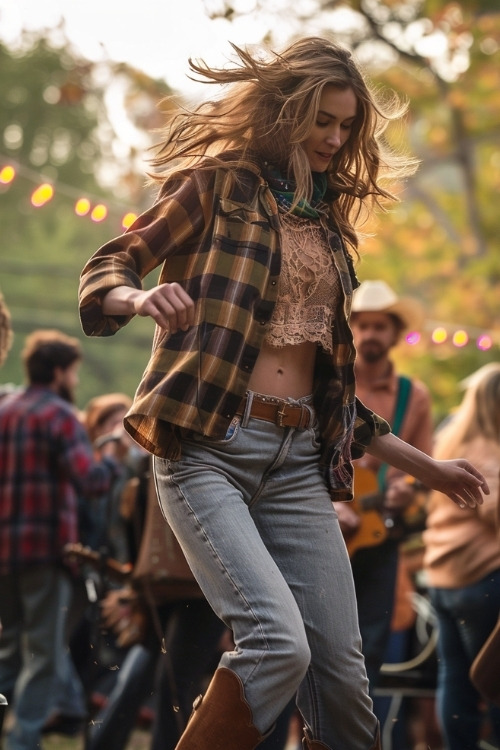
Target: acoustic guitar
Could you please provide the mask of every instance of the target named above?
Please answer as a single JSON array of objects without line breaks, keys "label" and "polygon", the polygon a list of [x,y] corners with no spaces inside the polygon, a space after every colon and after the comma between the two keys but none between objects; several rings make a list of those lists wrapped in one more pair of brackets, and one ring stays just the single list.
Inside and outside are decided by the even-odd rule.
[{"label": "acoustic guitar", "polygon": [[388,535],[388,529],[381,512],[383,503],[383,497],[379,490],[376,474],[372,471],[356,464],[354,472],[353,499],[351,506],[358,515],[361,522],[354,532],[346,538],[346,547],[351,558],[358,549],[377,545],[385,541]]},{"label": "acoustic guitar", "polygon": [[419,482],[408,476],[407,481],[415,488],[414,499],[404,511],[395,515],[384,509],[384,494],[380,490],[376,474],[372,471],[356,464],[354,471],[354,478],[352,507],[360,518],[360,524],[354,532],[346,538],[346,544],[350,558],[358,549],[377,545],[390,538],[402,541],[406,539],[411,535],[423,531],[425,527],[427,490]]}]

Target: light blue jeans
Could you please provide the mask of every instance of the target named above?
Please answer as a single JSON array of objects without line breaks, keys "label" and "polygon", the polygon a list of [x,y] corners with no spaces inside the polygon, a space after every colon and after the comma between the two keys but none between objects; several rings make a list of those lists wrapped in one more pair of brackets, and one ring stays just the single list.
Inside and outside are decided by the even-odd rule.
[{"label": "light blue jeans", "polygon": [[211,606],[232,631],[236,648],[222,656],[220,665],[232,669],[240,678],[258,730],[266,732],[295,693],[298,706],[312,737],[333,750],[368,750],[373,744],[377,722],[372,709],[361,646],[351,568],[335,512],[318,465],[319,455],[317,429],[284,428],[244,415],[233,420],[224,440],[215,440],[193,434],[183,441],[181,459],[176,461],[155,458],[155,473],[161,509],[177,536],[196,577]]},{"label": "light blue jeans", "polygon": [[469,671],[474,659],[496,624],[500,609],[500,568],[479,581],[464,587],[452,589],[430,587],[429,594],[437,617],[439,632],[437,648],[438,652],[438,677],[437,704],[438,714],[447,750],[475,750],[481,736],[481,728],[487,717],[497,745],[500,741],[500,707],[492,705],[487,706],[488,716],[486,716],[478,694],[469,678]]},{"label": "light blue jeans", "polygon": [[13,691],[12,710],[13,724],[6,743],[7,750],[31,750],[41,746],[42,727],[57,699],[58,679],[69,675],[69,654],[65,632],[67,612],[71,602],[72,586],[68,573],[58,566],[43,564],[0,577],[0,614],[4,628],[0,642],[0,692],[10,696]]}]

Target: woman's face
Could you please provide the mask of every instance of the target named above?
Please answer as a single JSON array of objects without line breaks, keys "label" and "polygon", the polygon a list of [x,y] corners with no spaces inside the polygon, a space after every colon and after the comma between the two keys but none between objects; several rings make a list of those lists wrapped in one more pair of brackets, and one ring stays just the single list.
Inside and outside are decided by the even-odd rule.
[{"label": "woman's face", "polygon": [[349,138],[357,111],[357,100],[354,92],[351,88],[340,89],[331,84],[327,84],[324,88],[321,96],[316,121],[309,135],[302,144],[313,172],[322,172],[326,171],[333,157]]}]

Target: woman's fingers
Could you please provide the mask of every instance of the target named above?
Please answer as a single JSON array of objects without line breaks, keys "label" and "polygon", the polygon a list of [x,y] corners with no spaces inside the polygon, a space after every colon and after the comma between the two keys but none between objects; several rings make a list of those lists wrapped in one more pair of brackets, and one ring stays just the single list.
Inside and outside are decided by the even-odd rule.
[{"label": "woman's fingers", "polygon": [[489,494],[489,489],[486,481],[482,474],[471,464],[466,459],[453,459],[455,460],[441,461],[437,462],[443,471],[442,480],[435,488],[448,495],[459,507],[464,508],[468,507],[473,508],[483,503],[483,494]]},{"label": "woman's fingers", "polygon": [[186,330],[194,323],[194,315],[195,309],[194,302],[180,284],[173,283],[160,285],[140,295],[136,302],[136,311],[139,315],[151,317],[157,325],[174,333],[179,329]]},{"label": "woman's fingers", "polygon": [[468,507],[474,508],[483,503],[483,494],[489,494],[489,488],[485,479],[481,473],[471,464],[463,459],[459,459],[456,463],[459,469],[459,475],[452,490],[455,496],[454,498],[450,492],[450,497],[462,508]]}]

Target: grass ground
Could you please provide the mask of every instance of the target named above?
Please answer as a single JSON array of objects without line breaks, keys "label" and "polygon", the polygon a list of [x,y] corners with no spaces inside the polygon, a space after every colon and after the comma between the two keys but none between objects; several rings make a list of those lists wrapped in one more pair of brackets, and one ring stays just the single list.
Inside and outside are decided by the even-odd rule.
[{"label": "grass ground", "polygon": [[[53,733],[44,735],[42,742],[42,750],[84,750],[84,738],[82,734],[75,737],[70,737],[62,734]],[[127,745],[123,750],[149,750],[151,738],[150,732],[146,729],[141,729],[137,728],[133,732]],[[4,721],[7,728],[9,724],[9,718],[8,713]]]},{"label": "grass ground", "polygon": [[[56,733],[44,736],[42,744],[42,750],[84,750],[84,740],[82,736],[74,737],[69,737]],[[149,731],[141,729],[135,729],[127,745],[123,750],[149,750],[151,737]],[[292,736],[286,750],[295,750],[298,746],[299,740]]]},{"label": "grass ground", "polygon": [[[44,737],[42,745],[42,750],[83,750],[84,746],[83,737],[79,737],[73,738],[57,734],[52,734]],[[149,750],[150,742],[150,733],[143,730],[135,730],[132,735],[125,749],[123,750]]]}]

